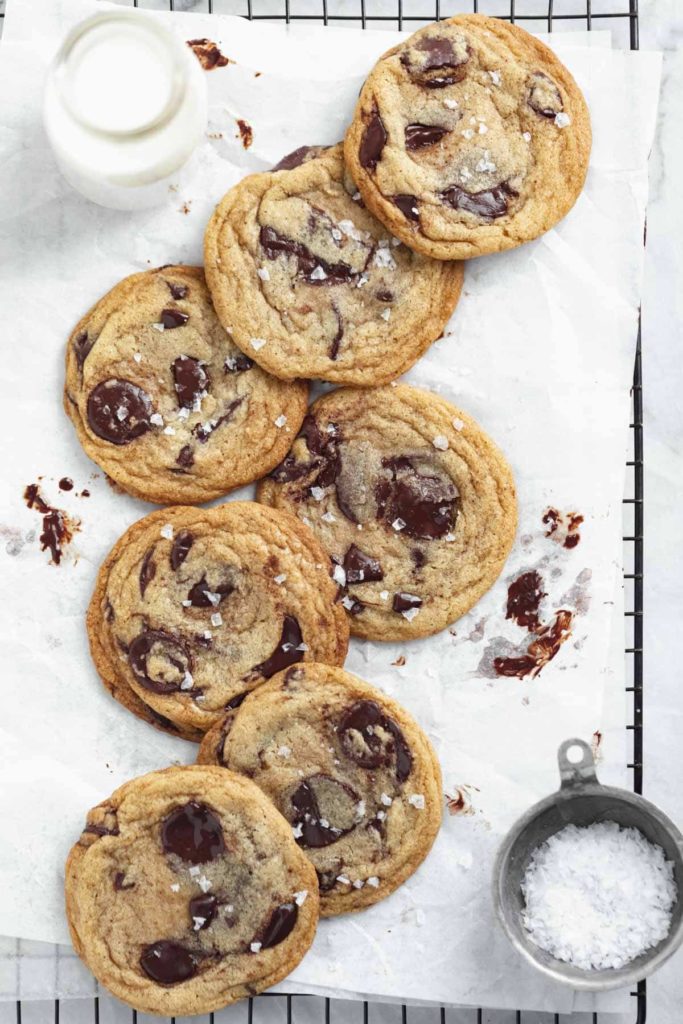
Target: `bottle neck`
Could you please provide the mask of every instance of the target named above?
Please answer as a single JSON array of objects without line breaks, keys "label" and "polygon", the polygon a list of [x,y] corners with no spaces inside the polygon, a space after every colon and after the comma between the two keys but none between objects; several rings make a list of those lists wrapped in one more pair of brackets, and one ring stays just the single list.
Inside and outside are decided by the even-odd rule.
[{"label": "bottle neck", "polygon": [[87,130],[106,136],[123,139],[149,133],[167,123],[179,109],[188,84],[187,56],[180,40],[154,19],[139,13],[124,10],[97,14],[78,25],[66,39],[56,59],[55,80],[64,104],[71,116]]}]

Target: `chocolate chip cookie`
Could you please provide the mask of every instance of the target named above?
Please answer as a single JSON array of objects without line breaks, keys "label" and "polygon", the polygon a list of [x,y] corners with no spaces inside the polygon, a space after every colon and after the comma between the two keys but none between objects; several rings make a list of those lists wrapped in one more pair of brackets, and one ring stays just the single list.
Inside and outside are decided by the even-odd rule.
[{"label": "chocolate chip cookie", "polygon": [[460,15],[423,28],[381,57],[363,87],[345,142],[345,161],[369,210],[395,235],[417,252],[442,260],[463,259],[515,247],[544,233],[568,213],[584,185],[591,145],[591,126],[585,100],[570,73],[548,47],[517,26],[482,15]]},{"label": "chocolate chip cookie", "polygon": [[215,314],[201,267],[169,266],[133,275],[120,282],[83,317],[70,336],[67,348],[64,405],[86,453],[129,494],[157,503],[202,503],[254,480],[277,464],[289,447],[305,414],[308,386],[300,381],[287,384],[265,373],[237,348]]},{"label": "chocolate chip cookie", "polygon": [[385,898],[407,879],[427,856],[439,829],[442,813],[441,773],[435,752],[423,731],[401,706],[368,684],[340,669],[312,663],[290,668],[263,685],[208,732],[199,750],[199,762],[222,765],[252,778],[289,822],[295,839],[317,869],[323,917],[358,910]]},{"label": "chocolate chip cookie", "polygon": [[197,739],[250,691],[281,670],[304,660],[342,665],[348,647],[348,627],[343,609],[335,601],[337,587],[330,576],[330,560],[313,533],[291,515],[250,502],[234,502],[210,509],[178,507],[157,511],[133,525],[119,540],[101,567],[86,619],[91,650],[97,668],[109,691],[130,710],[161,728],[172,728],[188,739]]},{"label": "chocolate chip cookie", "polygon": [[328,393],[313,404],[288,457],[259,485],[258,500],[277,508],[291,511],[312,529],[332,558],[340,602],[350,615],[352,634],[378,640],[407,639],[434,634],[469,610],[498,578],[514,539],[517,518],[514,482],[504,456],[471,418],[436,395],[405,385],[395,385],[369,390],[341,389]]},{"label": "chocolate chip cookie", "polygon": [[301,376],[364,386],[390,381],[408,369],[440,335],[459,298],[463,276],[461,263],[444,264],[419,256],[393,238],[364,206],[344,169],[342,146],[328,148],[303,147],[280,163],[286,169],[248,176],[224,196],[211,219],[205,237],[206,276],[218,316],[244,353],[273,375],[288,380]]},{"label": "chocolate chip cookie", "polygon": [[270,987],[293,970],[311,945],[318,921],[318,894],[315,870],[293,839],[290,827],[255,784],[222,768],[193,766],[156,771],[129,782],[88,813],[84,829],[66,864],[66,910],[74,948],[98,980],[117,997],[138,1010],[167,1017],[207,1013]]}]

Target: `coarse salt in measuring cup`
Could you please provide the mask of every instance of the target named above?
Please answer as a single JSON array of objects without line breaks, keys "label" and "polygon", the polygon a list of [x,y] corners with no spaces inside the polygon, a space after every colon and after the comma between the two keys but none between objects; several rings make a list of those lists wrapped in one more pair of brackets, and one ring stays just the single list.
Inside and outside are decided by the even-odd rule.
[{"label": "coarse salt in measuring cup", "polygon": [[101,205],[121,209],[136,209],[159,204],[165,200],[173,177],[187,162],[205,133],[207,118],[207,101],[205,77],[192,51],[176,36],[155,19],[135,11],[102,12],[80,23],[68,34],[51,65],[45,90],[44,117],[46,131],[62,172],[71,185],[89,199]]}]

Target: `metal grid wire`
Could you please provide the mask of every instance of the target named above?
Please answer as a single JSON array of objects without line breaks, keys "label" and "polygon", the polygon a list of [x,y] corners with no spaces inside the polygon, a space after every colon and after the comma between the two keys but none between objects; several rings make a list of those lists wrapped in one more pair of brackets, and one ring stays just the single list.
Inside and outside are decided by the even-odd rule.
[{"label": "metal grid wire", "polygon": [[[639,48],[638,0],[621,0],[618,10],[606,10],[601,0],[460,0],[452,5],[444,0],[395,0],[396,8],[387,14],[374,9],[373,0],[132,0],[133,7],[237,14],[252,20],[349,24],[353,26],[410,29],[469,9],[517,23],[531,31],[611,29],[617,45]],[[631,758],[628,764],[635,793],[642,793],[643,773],[643,422],[641,343],[639,330],[636,349],[632,392],[631,457],[627,462],[627,495],[624,499],[624,582],[626,598],[626,632],[627,690],[632,700],[632,722],[627,726],[631,739]],[[422,1024],[548,1024],[562,1024],[560,1015],[479,1010],[463,1011],[435,1007],[431,1010],[405,1005],[383,1008],[382,1018],[389,1016],[394,1024],[411,1024],[418,1016]],[[278,1006],[277,1020],[283,1024],[297,1024],[301,1017],[324,1024],[334,1024],[341,1004],[326,998],[263,995],[243,1003],[242,1024],[258,1024],[265,999],[270,1004],[266,1019],[273,1020],[272,1009]],[[110,1019],[109,997],[95,997],[88,1012],[81,1001],[77,1020],[91,1024],[103,1024]],[[632,994],[636,1024],[645,1024],[647,1004],[646,982],[642,980]],[[68,1008],[55,999],[52,1011],[40,1014],[40,1024],[71,1024]],[[345,1018],[368,1024],[372,1011],[369,1003],[346,1004]],[[16,1001],[16,1024],[28,1024],[36,1019],[29,1005]],[[142,1016],[133,1010],[115,1014],[115,1020],[141,1024]],[[219,1024],[223,1014],[211,1014],[192,1019],[205,1024]],[[580,1015],[587,1024],[599,1024],[599,1014]],[[4,15],[4,0],[0,0],[0,32]],[[174,1017],[167,1024],[177,1024]]]}]

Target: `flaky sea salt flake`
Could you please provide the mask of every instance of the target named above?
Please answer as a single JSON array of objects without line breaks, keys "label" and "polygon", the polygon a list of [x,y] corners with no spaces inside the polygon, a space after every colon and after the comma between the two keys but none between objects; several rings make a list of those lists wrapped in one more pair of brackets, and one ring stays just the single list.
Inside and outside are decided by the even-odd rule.
[{"label": "flaky sea salt flake", "polygon": [[171,540],[173,539],[174,533],[172,525],[169,523],[165,523],[160,530],[160,534],[164,539]]},{"label": "flaky sea salt flake", "polygon": [[409,804],[419,810],[423,810],[425,807],[425,798],[423,794],[411,794],[408,799]]},{"label": "flaky sea salt flake", "polygon": [[267,340],[262,338],[251,338],[250,343],[251,347],[256,351],[258,351],[264,347],[267,343]]},{"label": "flaky sea salt flake", "polygon": [[445,435],[438,435],[433,438],[432,443],[434,447],[438,450],[443,451],[447,450],[449,446],[448,440]]},{"label": "flaky sea salt flake", "polygon": [[555,116],[554,121],[555,125],[559,128],[563,128],[568,127],[571,123],[571,119],[569,115],[564,112],[558,112]]}]

